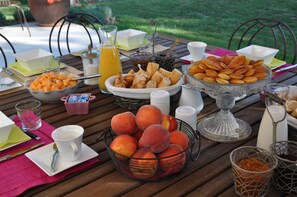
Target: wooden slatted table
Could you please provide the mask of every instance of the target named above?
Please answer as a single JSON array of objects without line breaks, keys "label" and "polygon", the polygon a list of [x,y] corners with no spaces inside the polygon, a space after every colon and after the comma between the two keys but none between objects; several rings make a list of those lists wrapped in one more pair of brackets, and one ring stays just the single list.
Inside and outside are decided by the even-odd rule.
[{"label": "wooden slatted table", "polygon": [[[88,86],[80,85],[78,92],[88,92],[96,95],[96,99],[90,104],[90,111],[88,115],[72,116],[68,115],[62,102],[57,104],[42,104],[42,118],[49,123],[57,127],[69,124],[77,124],[85,127],[84,143],[99,153],[100,162],[88,168],[70,175],[57,182],[32,188],[24,192],[22,196],[59,196],[63,195],[70,196],[125,196],[129,197],[148,196],[218,196],[227,197],[236,196],[234,189],[233,178],[229,156],[230,152],[237,147],[244,145],[255,145],[260,122],[264,111],[264,104],[259,101],[259,95],[252,95],[242,100],[238,101],[232,111],[235,116],[249,123],[252,127],[252,133],[250,137],[242,142],[230,143],[219,143],[208,140],[202,137],[201,155],[197,162],[190,162],[186,170],[179,174],[167,180],[159,182],[151,182],[145,183],[129,179],[118,173],[115,169],[102,140],[98,142],[95,141],[102,133],[105,128],[109,127],[112,116],[128,110],[118,107],[115,103],[114,98],[110,95],[101,94],[97,86]],[[14,107],[18,101],[33,98],[27,90],[23,89],[6,94],[0,94],[0,110],[9,116],[16,113]],[[214,100],[203,94],[205,107],[198,116],[198,121],[211,114],[216,113],[218,109]],[[180,69],[183,64],[179,58],[189,54],[186,46],[187,40],[179,39],[181,43],[175,49],[176,58],[175,67]],[[61,57],[63,62],[78,69],[82,70],[81,58],[69,55]],[[288,84],[295,84],[297,80],[296,72],[290,72],[272,81],[275,82],[282,82]],[[156,40],[158,44],[165,46],[171,46],[174,42],[176,38],[160,34]],[[178,106],[179,92],[171,106],[171,115],[174,115],[175,108]],[[124,61],[122,64],[125,73],[129,71],[131,65],[129,61]],[[269,191],[268,196],[281,196],[272,186]],[[217,48],[209,45],[206,50],[211,50]]]}]

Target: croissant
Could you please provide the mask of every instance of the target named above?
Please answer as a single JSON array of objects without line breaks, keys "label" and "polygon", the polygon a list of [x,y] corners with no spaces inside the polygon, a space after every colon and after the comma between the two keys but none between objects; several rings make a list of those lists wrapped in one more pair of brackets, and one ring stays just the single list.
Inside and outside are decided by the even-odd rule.
[{"label": "croissant", "polygon": [[117,87],[121,87],[125,88],[127,83],[126,82],[123,78],[121,73],[118,73],[116,76],[114,83],[114,86]]}]

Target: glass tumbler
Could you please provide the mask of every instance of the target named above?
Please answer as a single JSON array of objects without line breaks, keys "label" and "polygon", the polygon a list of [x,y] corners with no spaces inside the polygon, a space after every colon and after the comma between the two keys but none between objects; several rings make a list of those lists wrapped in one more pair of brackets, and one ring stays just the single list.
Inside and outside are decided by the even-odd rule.
[{"label": "glass tumbler", "polygon": [[[97,51],[93,50],[92,51],[84,52],[81,54],[83,66],[84,76],[94,75],[98,74],[98,67],[99,55]],[[98,84],[98,79],[96,78],[94,79],[85,79],[84,82],[87,85],[94,85]]]},{"label": "glass tumbler", "polygon": [[22,129],[26,131],[32,131],[37,129],[41,127],[42,124],[41,119],[41,102],[37,100],[27,100],[17,103],[15,106],[17,113],[17,114],[20,119],[22,125]]}]

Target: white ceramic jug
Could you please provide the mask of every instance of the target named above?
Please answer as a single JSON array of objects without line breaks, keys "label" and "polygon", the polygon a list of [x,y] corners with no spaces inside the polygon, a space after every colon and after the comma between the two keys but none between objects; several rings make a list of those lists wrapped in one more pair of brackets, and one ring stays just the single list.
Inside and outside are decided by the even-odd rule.
[{"label": "white ceramic jug", "polygon": [[[257,143],[257,147],[263,148],[264,149],[268,151],[270,151],[269,146],[273,143],[273,125],[272,120],[266,108],[264,114],[265,115],[263,115],[259,130],[258,134]],[[288,139],[288,133],[287,118],[286,118],[276,126],[276,141],[287,141]]]},{"label": "white ceramic jug", "polygon": [[190,106],[194,108],[195,108],[197,114],[203,109],[204,105],[202,97],[200,91],[191,87],[187,85],[182,85],[182,91],[181,96],[179,102],[179,106]]}]

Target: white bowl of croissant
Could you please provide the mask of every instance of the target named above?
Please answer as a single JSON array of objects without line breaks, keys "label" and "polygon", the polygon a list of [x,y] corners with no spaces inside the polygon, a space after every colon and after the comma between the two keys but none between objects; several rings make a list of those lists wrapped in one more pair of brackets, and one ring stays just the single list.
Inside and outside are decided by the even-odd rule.
[{"label": "white bowl of croissant", "polygon": [[109,92],[116,96],[119,96],[127,98],[136,99],[150,99],[150,93],[154,90],[158,89],[165,90],[169,92],[170,96],[175,95],[180,89],[183,82],[182,77],[181,79],[182,74],[179,70],[175,69],[171,72],[159,67],[158,63],[149,62],[147,68],[146,72],[140,68],[139,72],[135,72],[132,70],[126,74],[119,73],[118,75],[110,77],[105,81],[105,85]]},{"label": "white bowl of croissant", "polygon": [[289,125],[297,129],[297,86],[289,86],[288,100],[287,98],[286,103],[286,109],[288,114],[287,119]]}]

